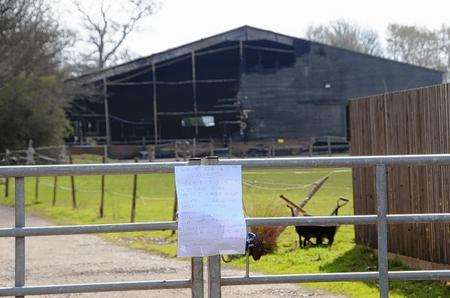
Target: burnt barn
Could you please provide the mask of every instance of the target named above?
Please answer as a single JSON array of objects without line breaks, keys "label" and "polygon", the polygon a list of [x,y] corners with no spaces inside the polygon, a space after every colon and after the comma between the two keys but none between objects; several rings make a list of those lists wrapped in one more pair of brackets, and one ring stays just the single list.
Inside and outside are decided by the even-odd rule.
[{"label": "burnt barn", "polygon": [[437,84],[442,82],[442,72],[342,49],[247,26],[245,26],[188,44],[112,67],[100,72],[90,73],[74,79],[79,83],[96,87],[97,95],[78,99],[73,105],[69,115],[74,123],[74,134],[79,141],[88,137],[104,140],[109,133],[112,143],[124,143],[144,139],[156,142],[169,139],[229,139],[235,141],[279,139],[307,139],[311,137],[332,136],[347,137],[347,99],[385,92]]}]

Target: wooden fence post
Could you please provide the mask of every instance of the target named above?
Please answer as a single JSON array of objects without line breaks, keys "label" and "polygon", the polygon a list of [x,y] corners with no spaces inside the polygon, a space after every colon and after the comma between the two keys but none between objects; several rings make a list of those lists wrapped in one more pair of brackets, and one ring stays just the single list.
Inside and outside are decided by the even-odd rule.
[{"label": "wooden fence post", "polygon": [[[102,175],[101,178],[101,196],[100,201],[99,214],[100,218],[103,218],[104,216],[104,203],[105,185],[105,175]],[[106,159],[104,155],[102,158],[102,163],[104,164],[106,163]]]},{"label": "wooden fence post", "polygon": [[[174,195],[174,199],[172,215],[172,220],[175,221],[177,220],[178,202],[178,201],[176,189],[176,184],[175,186]],[[171,235],[174,235],[176,231],[174,230],[172,230]]]},{"label": "wooden fence post", "polygon": [[[177,220],[178,202],[176,188],[176,184],[175,186],[174,197],[174,201],[172,215],[172,220],[175,221]],[[190,158],[188,162],[188,165],[200,165],[201,163],[201,158]],[[171,233],[171,235],[174,235],[176,231],[174,229]]]},{"label": "wooden fence post", "polygon": [[313,155],[314,150],[314,146],[315,138],[313,137],[312,136],[310,140],[309,151],[309,156],[312,157]]},{"label": "wooden fence post", "polygon": [[35,203],[38,203],[39,201],[38,197],[39,193],[39,177],[36,177],[35,180]]},{"label": "wooden fence post", "polygon": [[[52,202],[52,206],[54,206],[56,205],[56,201],[58,184],[58,176],[54,176],[53,195]],[[65,162],[66,158],[66,149],[64,145],[59,155],[58,156],[57,164],[60,164]]]},{"label": "wooden fence post", "polygon": [[[32,165],[36,164],[35,157],[36,150],[33,148],[33,142],[30,138],[29,143],[26,153],[26,164],[28,165]],[[35,177],[35,195],[34,202],[36,203],[38,202],[39,184],[39,177]]]},{"label": "wooden fence post", "polygon": [[106,159],[108,158],[108,145],[104,145],[103,148],[103,154]]},{"label": "wooden fence post", "polygon": [[[138,176],[139,175],[135,174],[133,176],[133,185],[132,196],[131,209],[130,222],[135,222],[136,210],[136,206],[137,188],[137,180]],[[138,161],[137,157],[136,159],[135,157],[135,163],[139,162]]]},{"label": "wooden fence post", "polygon": [[179,155],[178,148],[179,150],[178,145],[178,141],[176,140],[174,145],[175,155],[175,160],[178,161],[179,161]]},{"label": "wooden fence post", "polygon": [[5,186],[4,193],[5,197],[8,197],[9,195],[9,178],[6,178],[5,181]]},{"label": "wooden fence post", "polygon": [[58,181],[58,176],[54,176],[53,194],[52,205],[53,206],[57,205],[56,204],[57,187]]},{"label": "wooden fence post", "polygon": [[[72,202],[72,208],[75,209],[77,208],[76,193],[75,182],[75,178],[74,176],[70,176],[71,184]],[[69,154],[69,163],[72,164],[73,164],[72,156],[73,155]]]},{"label": "wooden fence post", "polygon": [[26,163],[27,165],[31,165],[35,164],[35,160],[34,156],[35,154],[35,150],[32,146],[33,142],[30,138],[28,147],[26,151]]},{"label": "wooden fence post", "polygon": [[274,157],[275,155],[275,140],[273,139],[271,139],[270,150],[269,149],[270,157]]},{"label": "wooden fence post", "polygon": [[192,141],[192,158],[195,158],[196,154],[196,144],[197,146],[196,142],[196,138],[193,138]]},{"label": "wooden fence post", "polygon": [[156,145],[151,145],[148,147],[149,155],[148,153],[149,159],[150,162],[155,161],[156,157],[156,154],[155,149]]},{"label": "wooden fence post", "polygon": [[211,156],[214,155],[214,145],[212,140],[211,140],[209,145],[210,153]]}]

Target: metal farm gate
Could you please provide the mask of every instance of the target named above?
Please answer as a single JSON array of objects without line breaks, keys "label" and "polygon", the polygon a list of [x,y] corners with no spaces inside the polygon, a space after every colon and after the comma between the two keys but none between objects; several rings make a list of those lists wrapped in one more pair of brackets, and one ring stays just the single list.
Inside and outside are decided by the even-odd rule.
[{"label": "metal farm gate", "polygon": [[[303,158],[222,159],[214,163],[224,165],[241,165],[245,168],[266,167],[348,167],[352,168],[363,167],[375,167],[377,207],[377,215],[290,217],[256,218],[246,218],[247,226],[336,225],[350,224],[355,225],[377,225],[378,243],[378,271],[316,274],[264,275],[251,275],[228,277],[221,277],[220,256],[212,256],[207,258],[208,297],[221,297],[221,287],[238,285],[338,281],[379,281],[380,297],[388,297],[389,280],[435,280],[450,279],[450,270],[408,271],[388,271],[387,232],[388,224],[398,223],[450,222],[450,213],[440,214],[387,214],[386,173],[386,166],[437,165],[450,165],[450,154],[437,155],[374,156],[344,157]],[[158,172],[172,172],[175,166],[187,165],[187,162],[145,163],[84,165],[31,166],[16,166],[0,167],[0,177],[15,177],[15,228],[0,228],[0,237],[15,237],[15,287],[0,287],[0,296],[16,296],[73,293],[185,288],[191,288],[192,297],[204,297],[203,258],[191,258],[192,271],[190,279],[159,280],[124,282],[28,286],[25,282],[26,259],[25,252],[25,237],[122,232],[164,230],[177,230],[176,221],[120,224],[82,225],[65,226],[25,227],[25,177],[54,176],[143,174]]]}]

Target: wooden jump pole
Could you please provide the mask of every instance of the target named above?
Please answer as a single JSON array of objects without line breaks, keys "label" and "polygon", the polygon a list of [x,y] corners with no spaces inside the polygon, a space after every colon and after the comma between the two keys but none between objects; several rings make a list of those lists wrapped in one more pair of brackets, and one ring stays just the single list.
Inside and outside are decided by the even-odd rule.
[{"label": "wooden jump pole", "polygon": [[[137,183],[138,175],[136,174],[134,175],[133,176],[133,185],[132,196],[131,207],[130,222],[135,222],[136,212],[136,208],[137,190]],[[139,162],[138,161],[137,157],[136,159],[135,157],[135,163]]]},{"label": "wooden jump pole", "polygon": [[[102,175],[101,178],[101,193],[99,211],[99,217],[102,218],[104,217],[104,206],[105,188],[105,175]],[[104,155],[102,158],[102,163],[104,164],[106,163],[106,159]]]},{"label": "wooden jump pole", "polygon": [[[74,176],[70,176],[71,184],[72,202],[72,208],[75,209],[77,208],[76,192],[75,183],[75,178]],[[72,156],[73,155],[69,154],[69,163],[72,164],[73,164]]]}]

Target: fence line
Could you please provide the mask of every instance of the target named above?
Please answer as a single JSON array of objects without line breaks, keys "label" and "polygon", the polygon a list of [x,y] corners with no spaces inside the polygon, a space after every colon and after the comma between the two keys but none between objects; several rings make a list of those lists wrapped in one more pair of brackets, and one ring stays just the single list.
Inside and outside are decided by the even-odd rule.
[{"label": "fence line", "polygon": [[[450,153],[450,84],[443,84],[418,89],[375,95],[353,100],[349,102],[352,142],[351,155],[372,155]],[[388,166],[387,182],[389,209],[391,213],[450,212],[450,190],[448,182],[450,178],[450,167],[441,165],[427,165],[421,166],[402,167]],[[430,267],[436,264],[450,264],[450,224],[431,224],[390,226],[389,250],[393,253],[411,258],[409,265],[420,266],[413,259],[425,260]],[[374,201],[376,190],[372,181],[375,173],[373,168],[362,168],[353,170],[355,215],[376,212]],[[375,248],[377,244],[377,230],[373,227],[355,227],[356,243]]]},{"label": "fence line", "polygon": [[[378,272],[363,272],[316,274],[305,274],[221,277],[220,256],[208,256],[208,271],[209,297],[221,297],[221,287],[227,285],[237,285],[271,283],[309,282],[368,280],[378,280],[380,284],[380,297],[388,297],[388,280],[425,280],[450,279],[450,270],[389,272],[387,266],[387,225],[393,223],[450,222],[450,213],[436,214],[411,214],[393,215],[387,214],[386,177],[386,165],[425,165],[450,164],[450,154],[437,155],[349,157],[326,158],[296,158],[221,160],[216,162],[212,159],[207,160],[207,164],[241,165],[248,168],[257,167],[364,167],[371,166],[376,167],[377,215],[343,216],[282,217],[272,218],[246,218],[247,226],[270,226],[307,225],[376,224],[378,236]],[[72,293],[142,289],[191,287],[193,297],[203,297],[203,267],[202,258],[191,258],[192,273],[190,280],[179,280],[68,285],[25,286],[25,237],[48,235],[56,235],[161,230],[177,230],[177,222],[99,225],[44,227],[24,227],[25,209],[24,177],[33,176],[59,176],[155,173],[163,171],[173,171],[174,167],[187,164],[179,161],[178,163],[123,164],[88,165],[34,166],[0,167],[0,177],[15,177],[16,185],[16,224],[14,228],[0,229],[0,237],[16,237],[15,254],[15,287],[0,288],[0,295],[15,295],[19,297],[25,295]]]}]

